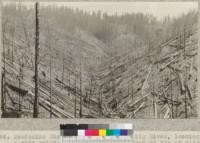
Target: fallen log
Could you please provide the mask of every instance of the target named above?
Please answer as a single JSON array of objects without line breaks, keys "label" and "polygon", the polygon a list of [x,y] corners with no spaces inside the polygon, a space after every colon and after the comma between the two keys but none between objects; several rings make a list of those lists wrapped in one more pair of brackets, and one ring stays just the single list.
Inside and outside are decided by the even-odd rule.
[{"label": "fallen log", "polygon": [[131,108],[138,103],[145,98],[151,94],[148,94],[144,96],[140,99],[136,101],[130,106],[127,108]]},{"label": "fallen log", "polygon": [[176,69],[171,67],[172,71],[177,75],[180,85],[181,94],[183,94],[186,90],[182,80],[180,76],[178,71],[176,70],[174,70]]},{"label": "fallen log", "polygon": [[132,118],[135,114],[136,115],[137,112],[144,106],[145,102],[143,102],[134,112]]},{"label": "fallen log", "polygon": [[170,118],[170,109],[167,105],[167,109],[164,115],[164,119],[166,119]]},{"label": "fallen log", "polygon": [[188,94],[188,96],[190,99],[191,101],[193,99],[191,93],[191,92],[188,85],[185,85],[186,90]]},{"label": "fallen log", "polygon": [[23,89],[11,84],[8,83],[4,84],[6,85],[11,89],[14,91],[19,93],[24,96],[25,95],[29,92],[28,91]]},{"label": "fallen log", "polygon": [[172,60],[166,64],[162,67],[161,66],[160,71],[162,71],[171,64],[175,62],[175,59]]},{"label": "fallen log", "polygon": [[[144,82],[141,89],[142,95],[147,94],[145,93],[144,93],[147,89],[149,85],[148,84],[148,80],[150,76],[152,67],[154,65],[150,65],[148,71],[148,73]],[[145,91],[144,92],[144,90],[145,90]]]}]

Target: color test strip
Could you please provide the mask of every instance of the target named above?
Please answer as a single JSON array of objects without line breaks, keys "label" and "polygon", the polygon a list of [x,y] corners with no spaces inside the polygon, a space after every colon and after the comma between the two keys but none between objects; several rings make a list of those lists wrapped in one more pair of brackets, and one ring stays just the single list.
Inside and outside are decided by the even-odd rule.
[{"label": "color test strip", "polygon": [[132,136],[133,134],[133,128],[132,124],[97,124],[68,124],[64,125],[60,125],[61,136]]},{"label": "color test strip", "polygon": [[60,127],[60,129],[86,129],[84,130],[91,129],[129,129],[129,130],[133,129],[133,125],[131,124],[61,124]]},{"label": "color test strip", "polygon": [[99,136],[99,130],[85,130],[85,136]]},{"label": "color test strip", "polygon": [[85,136],[85,130],[78,130],[78,136]]},{"label": "color test strip", "polygon": [[110,129],[104,130],[105,129],[96,130],[98,129],[94,130],[72,130],[68,129],[66,130],[61,130],[61,135],[64,136],[128,136],[132,135],[133,131],[132,133],[132,130],[126,130],[122,129],[124,130],[114,129],[115,130]]},{"label": "color test strip", "polygon": [[131,124],[110,124],[109,127],[109,129],[129,129],[129,130],[133,129],[133,125]]},{"label": "color test strip", "polygon": [[63,130],[68,129],[77,129],[75,130],[82,129],[86,129],[84,130],[89,129],[88,127],[90,126],[87,124],[61,124],[60,127],[60,129],[65,129]]},{"label": "color test strip", "polygon": [[107,129],[106,132],[106,136],[113,136],[113,130],[109,129]]},{"label": "color test strip", "polygon": [[62,130],[62,136],[78,136],[78,130],[66,129],[68,130]]},{"label": "color test strip", "polygon": [[100,129],[99,132],[99,136],[106,136],[106,130]]},{"label": "color test strip", "polygon": [[109,124],[88,124],[88,129],[109,129]]},{"label": "color test strip", "polygon": [[128,136],[128,130],[123,130],[125,129],[121,130],[120,131],[120,135],[123,136]]},{"label": "color test strip", "polygon": [[113,136],[120,136],[120,130],[119,129],[115,129],[114,131],[113,129]]}]

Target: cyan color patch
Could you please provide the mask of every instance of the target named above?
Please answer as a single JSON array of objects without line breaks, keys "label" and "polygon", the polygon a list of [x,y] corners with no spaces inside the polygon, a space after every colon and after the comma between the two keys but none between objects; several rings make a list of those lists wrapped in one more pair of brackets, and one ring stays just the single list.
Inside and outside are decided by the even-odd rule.
[{"label": "cyan color patch", "polygon": [[114,131],[113,129],[113,136],[120,136],[120,130],[119,129],[115,129]]}]

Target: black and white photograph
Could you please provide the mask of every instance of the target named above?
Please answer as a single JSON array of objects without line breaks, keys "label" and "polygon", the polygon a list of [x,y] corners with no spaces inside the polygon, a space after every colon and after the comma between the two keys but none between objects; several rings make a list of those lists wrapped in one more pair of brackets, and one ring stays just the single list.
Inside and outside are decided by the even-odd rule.
[{"label": "black and white photograph", "polygon": [[128,119],[194,119],[198,117],[197,98],[198,66],[197,61],[198,39],[198,2],[81,2],[13,2],[3,2],[2,7],[1,21],[2,31],[1,40],[2,44],[1,55],[1,118],[65,118]]}]

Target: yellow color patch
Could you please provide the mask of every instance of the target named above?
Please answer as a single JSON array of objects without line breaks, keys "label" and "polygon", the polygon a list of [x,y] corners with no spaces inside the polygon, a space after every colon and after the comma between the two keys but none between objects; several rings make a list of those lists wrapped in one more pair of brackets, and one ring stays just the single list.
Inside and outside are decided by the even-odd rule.
[{"label": "yellow color patch", "polygon": [[106,136],[106,130],[99,130],[99,136]]}]

